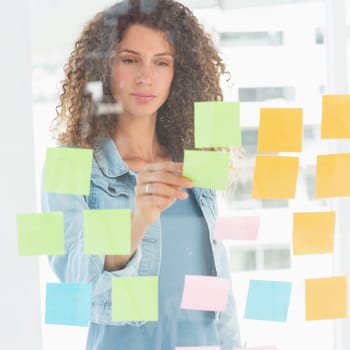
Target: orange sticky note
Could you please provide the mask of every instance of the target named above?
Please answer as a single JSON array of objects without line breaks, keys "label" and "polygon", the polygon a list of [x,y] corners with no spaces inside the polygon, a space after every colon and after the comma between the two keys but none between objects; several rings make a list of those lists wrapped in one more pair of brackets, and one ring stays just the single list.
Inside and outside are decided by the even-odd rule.
[{"label": "orange sticky note", "polygon": [[346,276],[338,276],[336,277],[313,279],[309,279],[305,280],[305,314],[306,320],[317,320],[328,319],[347,318],[347,281]]},{"label": "orange sticky note", "polygon": [[328,155],[318,155],[317,159],[316,172],[316,198],[350,196],[350,154],[330,154]]},{"label": "orange sticky note", "polygon": [[302,118],[303,110],[300,108],[260,108],[260,119],[257,150],[259,152],[300,152],[302,149],[302,137],[303,123]]},{"label": "orange sticky note", "polygon": [[321,133],[321,138],[327,139],[336,138],[350,138],[350,95],[324,95],[322,102],[322,110]]},{"label": "orange sticky note", "polygon": [[334,249],[334,239],[335,217],[336,216],[334,211],[327,212],[318,212],[298,213],[294,213],[293,218],[293,255],[313,254],[332,253]]},{"label": "orange sticky note", "polygon": [[266,199],[287,199],[295,197],[297,179],[299,163],[299,157],[265,156],[261,156],[257,155],[256,159],[253,183],[253,198]]}]

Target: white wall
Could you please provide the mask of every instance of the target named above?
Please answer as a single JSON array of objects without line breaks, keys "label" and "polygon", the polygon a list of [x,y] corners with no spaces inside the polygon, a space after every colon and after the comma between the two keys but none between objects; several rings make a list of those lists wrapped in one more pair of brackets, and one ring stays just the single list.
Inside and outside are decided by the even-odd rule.
[{"label": "white wall", "polygon": [[0,118],[1,122],[0,133],[0,190],[1,198],[0,203],[1,233],[0,256],[0,349],[11,349],[41,350],[40,304],[38,259],[30,257],[18,257],[17,250],[16,213],[36,211],[35,204],[35,182],[31,92],[30,33],[30,0],[19,0],[12,2],[8,1],[2,4],[0,14],[0,102],[1,110]]}]

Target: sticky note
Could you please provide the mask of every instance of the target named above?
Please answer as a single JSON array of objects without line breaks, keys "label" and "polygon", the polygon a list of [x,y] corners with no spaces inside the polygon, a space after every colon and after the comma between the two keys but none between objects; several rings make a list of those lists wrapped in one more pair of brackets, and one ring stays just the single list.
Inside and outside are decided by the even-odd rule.
[{"label": "sticky note", "polygon": [[18,251],[20,256],[43,255],[59,255],[65,253],[64,242],[64,221],[62,212],[52,212],[48,213],[17,214],[16,218],[18,238]]},{"label": "sticky note", "polygon": [[229,152],[202,151],[192,150],[185,150],[184,156],[183,175],[193,181],[194,186],[199,187],[224,190],[227,184],[229,175],[230,157]]},{"label": "sticky note", "polygon": [[282,322],[286,321],[288,312],[291,290],[291,282],[278,281],[250,280],[249,287],[244,317],[248,319]]},{"label": "sticky note", "polygon": [[112,279],[112,321],[158,321],[158,276],[143,276],[141,277],[118,277]]},{"label": "sticky note", "polygon": [[176,347],[175,350],[219,350],[221,349],[220,346],[192,346],[188,347],[187,346],[183,347]]},{"label": "sticky note", "polygon": [[335,213],[333,210],[328,212],[318,212],[296,213],[293,214],[293,255],[313,254],[332,253],[334,248]]},{"label": "sticky note", "polygon": [[295,197],[297,179],[299,163],[299,157],[269,156],[257,155],[256,159],[253,182],[253,198],[262,199],[289,199]]},{"label": "sticky note", "polygon": [[181,304],[181,309],[186,309],[208,311],[223,311],[226,307],[229,289],[229,280],[222,278],[211,276],[189,275],[185,275],[184,287]]},{"label": "sticky note", "polygon": [[313,279],[305,279],[305,316],[306,320],[317,320],[330,319],[347,318],[347,280],[346,276],[336,276],[336,277]]},{"label": "sticky note", "polygon": [[84,211],[84,254],[127,255],[131,253],[131,213],[129,209],[99,209]]},{"label": "sticky note", "polygon": [[322,110],[321,133],[321,138],[328,139],[346,138],[350,138],[350,95],[324,95],[322,99]]},{"label": "sticky note", "polygon": [[93,101],[101,101],[103,97],[103,85],[102,81],[91,81],[86,84],[86,89],[85,87],[86,92],[91,94],[92,96]]},{"label": "sticky note", "polygon": [[205,101],[207,102],[195,102],[194,107],[194,139],[196,148],[218,147],[241,146],[240,113],[240,106],[239,102]]},{"label": "sticky note", "polygon": [[258,152],[300,152],[302,149],[302,143],[303,123],[302,116],[303,112],[301,108],[260,108],[260,122],[258,132],[258,143],[257,148]]},{"label": "sticky note", "polygon": [[120,103],[113,102],[115,103],[98,102],[100,103],[97,103],[97,109],[96,114],[98,115],[111,114],[115,114],[122,113],[124,109],[123,105]]},{"label": "sticky note", "polygon": [[259,228],[260,222],[260,218],[257,216],[233,216],[231,217],[217,217],[216,222],[214,233],[214,239],[219,240],[256,240]]},{"label": "sticky note", "polygon": [[316,196],[317,198],[350,196],[350,154],[331,154],[327,155],[317,155],[316,174]]},{"label": "sticky note", "polygon": [[278,349],[274,346],[260,346],[256,347],[251,347],[239,348],[235,348],[232,350],[276,350]]},{"label": "sticky note", "polygon": [[46,155],[44,179],[44,191],[49,192],[88,195],[90,191],[90,183],[92,160],[93,151],[90,149],[66,148],[48,148]]},{"label": "sticky note", "polygon": [[87,326],[90,318],[91,302],[91,292],[92,290],[91,285],[87,284],[67,283],[47,283],[46,288],[46,298],[45,321],[46,324],[54,324],[78,326]]}]

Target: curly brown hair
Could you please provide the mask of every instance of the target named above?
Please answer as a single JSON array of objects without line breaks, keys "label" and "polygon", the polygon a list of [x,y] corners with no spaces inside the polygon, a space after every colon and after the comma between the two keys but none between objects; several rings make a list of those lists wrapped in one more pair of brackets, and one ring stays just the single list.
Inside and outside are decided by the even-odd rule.
[{"label": "curly brown hair", "polygon": [[116,46],[121,40],[128,27],[133,24],[140,24],[165,33],[169,42],[175,50],[174,73],[170,94],[157,113],[156,131],[160,143],[167,148],[176,159],[183,160],[183,150],[193,148],[193,117],[195,101],[223,101],[223,95],[219,84],[220,76],[225,73],[225,66],[210,36],[189,9],[175,0],[125,0],[97,14],[86,26],[78,39],[67,63],[64,68],[65,78],[62,82],[62,92],[60,96],[60,104],[56,110],[57,114],[51,129],[60,145],[92,148],[99,136],[110,136],[115,132],[117,113],[98,115],[96,105],[91,94],[86,93],[86,84],[91,81],[101,81],[103,88],[103,102],[116,103],[111,91],[111,68]]}]

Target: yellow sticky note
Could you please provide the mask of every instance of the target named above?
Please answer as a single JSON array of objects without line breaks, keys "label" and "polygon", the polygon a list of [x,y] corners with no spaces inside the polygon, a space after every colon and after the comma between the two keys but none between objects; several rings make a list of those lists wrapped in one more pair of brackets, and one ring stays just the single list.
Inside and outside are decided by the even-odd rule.
[{"label": "yellow sticky note", "polygon": [[302,113],[303,112],[301,108],[262,108],[260,111],[260,121],[258,135],[258,144],[257,148],[258,152],[300,152],[302,149],[302,132],[303,128]]},{"label": "yellow sticky note", "polygon": [[331,211],[329,212],[318,212],[298,213],[294,213],[293,218],[293,255],[313,254],[332,253],[334,248],[335,211]]},{"label": "yellow sticky note", "polygon": [[330,154],[328,155],[318,155],[317,159],[316,172],[316,198],[335,197],[350,196],[350,154]]},{"label": "yellow sticky note", "polygon": [[299,157],[267,156],[256,156],[256,160],[253,183],[253,198],[266,199],[287,199],[295,197],[297,177],[299,164]]},{"label": "yellow sticky note", "polygon": [[322,102],[322,110],[321,133],[321,138],[327,139],[336,138],[350,138],[350,95],[324,95]]},{"label": "yellow sticky note", "polygon": [[347,281],[346,276],[336,276],[336,277],[313,279],[309,279],[305,280],[305,316],[306,320],[317,320],[328,319],[347,318]]}]

